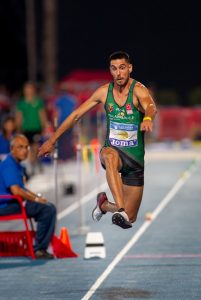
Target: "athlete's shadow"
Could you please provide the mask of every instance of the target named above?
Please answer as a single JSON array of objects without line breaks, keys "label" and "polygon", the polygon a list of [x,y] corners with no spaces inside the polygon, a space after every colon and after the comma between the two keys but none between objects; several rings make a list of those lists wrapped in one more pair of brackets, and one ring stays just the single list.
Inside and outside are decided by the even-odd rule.
[{"label": "athlete's shadow", "polygon": [[113,300],[132,299],[136,299],[134,298],[140,299],[138,298],[147,299],[153,297],[153,292],[137,289],[122,288],[116,287],[109,287],[111,288],[101,289],[96,292],[96,293],[99,297],[105,300]]}]

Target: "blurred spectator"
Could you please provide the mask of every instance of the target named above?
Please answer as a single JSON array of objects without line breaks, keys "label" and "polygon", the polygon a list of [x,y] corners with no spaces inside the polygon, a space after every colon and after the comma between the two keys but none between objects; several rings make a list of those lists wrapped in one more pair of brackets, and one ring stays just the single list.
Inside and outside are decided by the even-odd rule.
[{"label": "blurred spectator", "polygon": [[29,159],[30,164],[31,168],[29,172],[32,176],[35,172],[37,166],[41,170],[37,156],[38,149],[39,145],[39,141],[44,130],[47,124],[47,119],[45,107],[43,99],[38,96],[37,93],[35,84],[31,82],[27,82],[24,86],[23,91],[24,97],[18,100],[16,104],[16,122],[18,131],[23,133],[28,139],[30,144],[31,149]]},{"label": "blurred spectator", "polygon": [[190,132],[190,136],[191,140],[196,141],[201,141],[201,126],[197,124],[198,125],[194,124],[191,128]]},{"label": "blurred spectator", "polygon": [[[37,223],[37,227],[35,241],[34,250],[36,258],[43,259],[50,259],[54,258],[52,254],[48,253],[47,250],[55,230],[56,216],[56,209],[53,204],[48,202],[46,198],[38,195],[37,193],[27,189],[25,185],[24,178],[24,170],[21,164],[22,161],[26,159],[29,151],[29,143],[27,139],[24,135],[17,135],[12,138],[10,152],[4,161],[0,163],[0,195],[18,195],[22,197],[24,201],[25,209],[28,217],[34,218]],[[19,205],[14,201],[10,199],[7,202],[5,199],[1,199],[0,204],[0,215],[3,216],[12,214],[19,213],[20,209]]]},{"label": "blurred spectator", "polygon": [[1,130],[0,135],[0,160],[3,160],[5,157],[10,151],[10,141],[13,136],[15,132],[16,127],[15,122],[15,121],[14,117],[10,116],[6,116],[3,121]]},{"label": "blurred spectator", "polygon": [[10,111],[10,99],[8,91],[6,87],[6,86],[1,84],[0,87],[0,119],[1,119],[7,115]]},{"label": "blurred spectator", "polygon": [[[61,86],[60,90],[60,94],[56,100],[55,101],[55,120],[56,118],[58,127],[66,118],[66,117],[70,115],[75,108],[76,104],[76,99],[70,92],[68,85],[64,82]],[[58,153],[59,159],[65,160],[66,159],[72,158],[73,154],[73,129],[66,132],[64,133],[61,138],[58,142]]]}]

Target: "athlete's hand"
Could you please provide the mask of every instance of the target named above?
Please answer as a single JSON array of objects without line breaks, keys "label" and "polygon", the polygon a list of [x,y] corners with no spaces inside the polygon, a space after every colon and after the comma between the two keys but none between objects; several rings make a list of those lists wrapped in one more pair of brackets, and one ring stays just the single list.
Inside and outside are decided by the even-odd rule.
[{"label": "athlete's hand", "polygon": [[44,156],[48,156],[48,154],[49,154],[54,150],[54,146],[50,140],[47,140],[47,141],[43,143],[41,147],[39,149],[38,153],[38,157],[40,157],[44,155]]},{"label": "athlete's hand", "polygon": [[152,132],[153,128],[153,122],[150,120],[145,120],[141,123],[140,128],[141,131]]}]

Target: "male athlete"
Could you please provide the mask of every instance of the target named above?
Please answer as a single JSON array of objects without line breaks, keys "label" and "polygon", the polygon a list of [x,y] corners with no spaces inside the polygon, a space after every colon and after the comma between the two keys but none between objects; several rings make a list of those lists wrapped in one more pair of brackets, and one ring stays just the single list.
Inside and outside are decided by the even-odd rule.
[{"label": "male athlete", "polygon": [[91,97],[69,115],[50,138],[41,146],[38,156],[48,154],[52,151],[57,140],[64,132],[74,126],[83,115],[100,103],[104,104],[107,120],[107,131],[105,143],[100,152],[100,157],[101,163],[106,171],[106,176],[108,184],[115,202],[116,203],[109,202],[105,193],[102,192],[97,195],[97,202],[92,214],[94,220],[98,222],[107,211],[113,213],[111,222],[125,229],[132,227],[132,223],[136,221],[138,212],[142,198],[144,185],[144,132],[151,132],[153,127],[153,122],[156,112],[156,106],[146,87],[141,83],[130,77],[133,68],[128,54],[122,51],[118,51],[110,55],[109,61],[111,74],[113,78],[113,82],[103,85],[94,92]]}]

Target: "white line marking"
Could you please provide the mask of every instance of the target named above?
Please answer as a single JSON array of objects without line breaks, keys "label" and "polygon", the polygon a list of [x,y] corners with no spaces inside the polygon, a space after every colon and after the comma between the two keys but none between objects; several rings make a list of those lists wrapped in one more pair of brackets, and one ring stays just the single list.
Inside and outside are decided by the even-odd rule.
[{"label": "white line marking", "polygon": [[[145,232],[150,225],[151,225],[151,221],[145,221],[139,229],[134,235],[132,238],[125,246],[117,255],[114,259],[108,266],[98,279],[94,283],[89,290],[81,300],[87,300],[91,298],[91,297],[96,291],[99,287],[104,281],[111,272],[124,256]],[[156,208],[153,213],[153,220],[154,220],[171,200],[179,190],[185,183],[196,169],[198,166],[198,161],[197,164],[192,164],[183,174],[173,187],[168,193],[161,201],[159,205]]]},{"label": "white line marking", "polygon": [[129,259],[159,259],[180,258],[182,259],[187,258],[201,258],[201,254],[139,254],[135,255],[128,255],[124,256],[125,261],[126,260]]},{"label": "white line marking", "polygon": [[[78,201],[75,203],[74,203],[64,210],[57,214],[57,220],[60,220],[71,213],[79,207],[79,205]],[[83,205],[89,201],[93,198],[95,199],[95,198],[97,194],[97,188],[96,188],[90,192],[86,195],[82,197],[81,201],[82,205]],[[109,187],[108,186],[106,182],[105,182],[99,187],[100,190],[104,190]]]}]

